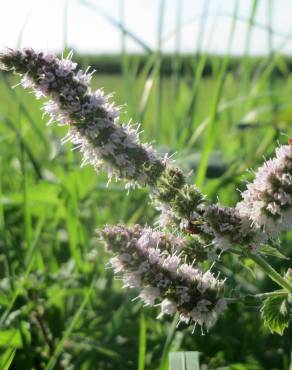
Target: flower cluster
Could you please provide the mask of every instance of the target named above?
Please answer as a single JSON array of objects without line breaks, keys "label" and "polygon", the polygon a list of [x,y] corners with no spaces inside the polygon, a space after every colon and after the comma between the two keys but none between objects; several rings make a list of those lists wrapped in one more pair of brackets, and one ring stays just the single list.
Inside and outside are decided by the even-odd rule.
[{"label": "flower cluster", "polygon": [[213,236],[212,243],[215,247],[222,251],[224,251],[234,246],[244,247],[253,252],[257,252],[261,244],[264,240],[264,234],[260,231],[250,226],[250,221],[245,217],[240,217],[238,210],[232,207],[226,207],[216,204],[205,207],[204,217],[206,221],[204,228],[205,232]]},{"label": "flower cluster", "polygon": [[158,186],[154,195],[157,200],[162,204],[167,205],[165,211],[172,214],[171,218],[174,220],[180,220],[185,218],[190,219],[194,214],[194,212],[200,212],[200,208],[204,202],[204,197],[196,186],[187,184],[185,177],[180,169],[172,167],[168,167],[164,173],[162,178],[159,179]]},{"label": "flower cluster", "polygon": [[236,208],[241,218],[250,219],[250,226],[261,230],[266,237],[271,239],[277,237],[281,231],[291,229],[292,221],[292,144],[288,145],[283,145],[277,148],[275,158],[269,160],[261,167],[257,171],[253,182],[247,185],[247,190],[242,193],[243,200],[237,204]]},{"label": "flower cluster", "polygon": [[115,272],[122,275],[124,286],[141,289],[139,296],[146,305],[160,304],[161,315],[179,313],[180,320],[188,323],[192,322],[204,325],[208,328],[214,324],[219,314],[224,310],[226,303],[224,299],[220,297],[224,282],[216,279],[210,271],[205,272],[181,261],[180,256],[175,252],[170,254],[166,250],[165,245],[176,246],[178,251],[187,243],[166,233],[146,230],[137,225],[129,229],[124,226],[105,227],[101,233],[108,249],[117,255],[109,260]]},{"label": "flower cluster", "polygon": [[98,171],[102,165],[110,177],[114,176],[129,181],[129,185],[136,183],[143,186],[147,184],[154,185],[164,170],[166,165],[163,160],[159,159],[151,145],[139,143],[138,128],[134,128],[127,124],[118,124],[119,110],[101,90],[92,92],[89,87],[92,73],[88,71],[77,70],[77,64],[72,62],[71,55],[66,59],[58,59],[53,53],[37,53],[31,49],[11,50],[0,55],[1,66],[9,70],[13,70],[22,75],[22,85],[26,88],[32,88],[38,98],[45,96],[51,99],[44,106],[44,112],[50,115],[50,122],[56,121],[60,124],[69,126],[69,131],[64,141],[71,140],[74,145],[78,146],[83,154],[83,164],[90,163]]}]

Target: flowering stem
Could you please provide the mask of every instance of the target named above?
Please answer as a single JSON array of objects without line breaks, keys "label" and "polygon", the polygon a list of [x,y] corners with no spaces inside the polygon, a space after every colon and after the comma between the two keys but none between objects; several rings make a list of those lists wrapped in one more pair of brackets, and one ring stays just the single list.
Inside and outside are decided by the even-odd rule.
[{"label": "flowering stem", "polygon": [[251,259],[266,273],[269,277],[279,285],[290,292],[292,292],[292,285],[289,281],[284,278],[264,259],[260,256],[255,254],[249,253],[248,256]]},{"label": "flowering stem", "polygon": [[253,298],[262,300],[263,299],[273,296],[287,296],[289,293],[286,289],[284,290],[278,290],[270,292],[261,293],[257,294],[249,294],[244,296],[238,297],[229,298],[225,298],[226,303],[229,304],[241,302],[243,300],[247,298]]},{"label": "flowering stem", "polygon": [[[267,261],[260,256],[256,254],[250,253],[246,253],[245,256],[253,260],[268,276],[280,286],[286,290],[287,290],[292,293],[292,283],[281,276]],[[235,248],[230,248],[229,251],[233,253],[238,255],[242,255],[242,251],[239,250]]]},{"label": "flowering stem", "polygon": [[284,295],[284,296],[288,294],[289,293],[285,290],[277,290],[275,291],[263,293],[261,293],[253,295],[254,298],[263,299],[273,296],[275,296]]},{"label": "flowering stem", "polygon": [[289,293],[286,289],[284,290],[278,290],[270,292],[261,293],[257,294],[249,294],[241,297],[225,298],[226,303],[229,304],[241,302],[241,301],[246,299],[247,298],[251,298],[256,299],[263,300],[269,297],[278,296],[287,296]]}]

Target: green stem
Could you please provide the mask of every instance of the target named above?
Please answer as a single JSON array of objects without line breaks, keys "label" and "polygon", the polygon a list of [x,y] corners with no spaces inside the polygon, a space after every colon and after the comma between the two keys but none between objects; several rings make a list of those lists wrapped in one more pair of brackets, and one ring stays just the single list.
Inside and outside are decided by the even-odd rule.
[{"label": "green stem", "polygon": [[286,295],[288,295],[288,292],[285,290],[278,290],[271,292],[261,293],[253,295],[254,298],[263,299],[273,296]]},{"label": "green stem", "polygon": [[290,292],[292,292],[292,283],[291,283],[280,275],[270,264],[266,262],[267,261],[258,255],[249,253],[248,256],[251,259],[264,271],[267,275],[279,285]]},{"label": "green stem", "polygon": [[243,255],[253,260],[268,276],[280,286],[286,290],[287,290],[292,293],[292,283],[284,278],[264,259],[260,256],[256,254],[250,253],[245,253],[245,254],[241,251],[234,248],[230,248],[229,251],[235,254],[239,255]]},{"label": "green stem", "polygon": [[273,296],[286,296],[290,293],[286,291],[288,290],[275,290],[277,291],[263,293],[255,294],[249,294],[241,297],[225,298],[225,299],[228,304],[237,303],[241,301],[246,298],[251,298],[262,299],[260,300]]}]

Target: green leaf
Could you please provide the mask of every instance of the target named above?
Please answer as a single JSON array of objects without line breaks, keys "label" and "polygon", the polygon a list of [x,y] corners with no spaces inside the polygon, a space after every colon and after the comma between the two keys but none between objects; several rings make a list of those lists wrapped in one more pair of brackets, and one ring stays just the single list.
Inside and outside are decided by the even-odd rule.
[{"label": "green leaf", "polygon": [[0,292],[0,306],[5,307],[7,307],[8,306],[10,301],[8,297],[7,298],[7,294],[3,294],[5,293]]},{"label": "green leaf", "polygon": [[171,326],[170,326],[166,340],[164,345],[162,354],[161,359],[161,363],[160,368],[164,370],[166,368],[167,364],[167,356],[171,345],[175,337],[176,333],[176,328],[178,320],[178,313],[177,313],[172,320]]},{"label": "green leaf", "polygon": [[288,302],[287,297],[280,296],[272,296],[268,298],[264,301],[262,305],[261,310],[262,317],[264,321],[264,324],[268,326],[271,331],[280,335],[283,335],[284,331],[289,325],[289,317],[291,313],[291,307]]},{"label": "green leaf", "polygon": [[169,370],[198,370],[200,369],[199,360],[199,352],[198,352],[192,351],[194,352],[171,352],[169,355],[170,365]]},{"label": "green leaf", "polygon": [[7,349],[4,353],[0,355],[0,369],[3,370],[7,370],[9,369],[15,355],[16,351],[17,350],[13,348],[11,349]]},{"label": "green leaf", "polygon": [[94,287],[94,283],[96,283],[96,278],[95,275],[92,279],[90,286],[85,296],[84,297],[82,302],[72,319],[70,323],[68,325],[62,337],[58,343],[50,359],[45,368],[45,370],[53,370],[57,361],[57,360],[61,353],[66,342],[74,329],[80,318],[89,300],[92,293]]},{"label": "green leaf", "polygon": [[284,255],[276,248],[272,247],[268,245],[265,245],[261,247],[260,252],[261,254],[266,255],[272,256],[277,258],[289,260],[289,258]]},{"label": "green leaf", "polygon": [[13,329],[9,329],[7,330],[0,330],[0,347],[12,347],[17,348],[22,347],[22,343],[21,334],[19,331],[20,330]]}]

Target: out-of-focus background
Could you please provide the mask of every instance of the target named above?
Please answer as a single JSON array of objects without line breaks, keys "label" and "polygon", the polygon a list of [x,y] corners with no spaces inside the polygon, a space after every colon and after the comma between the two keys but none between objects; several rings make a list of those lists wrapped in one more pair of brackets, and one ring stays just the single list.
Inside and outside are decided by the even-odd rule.
[{"label": "out-of-focus background", "polygon": [[[27,369],[121,370],[128,369],[168,370],[167,355],[169,351],[200,351],[202,369],[225,369],[244,370],[289,369],[292,341],[291,329],[282,336],[272,334],[262,325],[258,306],[233,304],[212,330],[204,335],[182,327],[174,330],[170,319],[157,320],[157,308],[144,308],[134,299],[137,293],[122,289],[122,283],[114,279],[111,271],[105,268],[109,257],[94,237],[95,229],[106,224],[150,224],[155,221],[156,213],[149,201],[147,190],[134,190],[128,196],[122,183],[112,183],[107,188],[107,180],[103,174],[97,176],[91,167],[80,168],[80,155],[68,146],[59,144],[66,131],[65,127],[47,126],[40,109],[42,103],[20,88],[10,89],[20,81],[9,73],[0,73],[0,369]],[[251,176],[247,169],[258,166],[265,157],[271,156],[278,142],[285,143],[292,132],[292,41],[291,1],[287,0],[113,0],[102,1],[98,0],[1,0],[0,47],[27,47],[67,54],[70,49],[74,49],[74,59],[85,68],[90,64],[97,72],[93,80],[93,87],[103,87],[106,93],[114,92],[114,101],[123,106],[122,119],[141,122],[143,140],[153,141],[160,152],[175,153],[176,162],[188,172],[194,171],[191,177],[214,202],[219,198],[224,205],[234,205],[239,198],[239,191]],[[238,289],[246,294],[272,290],[275,286],[256,270],[251,262],[227,256],[222,272]],[[281,250],[292,257],[291,234],[286,234],[281,241]],[[275,259],[274,263],[279,271],[286,271],[291,261]]]},{"label": "out-of-focus background", "polygon": [[[78,1],[66,0],[30,0],[25,1],[13,0],[2,4],[0,32],[0,43],[7,46],[28,45],[37,48],[61,51],[67,45],[81,53],[101,54],[106,53],[115,54],[120,52],[123,48],[121,40],[121,26],[133,35],[125,38],[125,47],[128,52],[142,53],[148,50],[156,51],[161,38],[161,51],[173,53],[178,49],[183,53],[192,53],[202,51],[224,54],[228,47],[228,42],[232,26],[232,20],[235,9],[235,0],[227,0],[222,2],[217,0],[166,0],[162,3],[158,0],[139,1],[135,0],[109,0],[105,3],[98,0],[82,0]],[[253,55],[267,55],[274,49],[291,55],[292,47],[291,41],[286,40],[285,45],[281,45],[292,31],[290,15],[292,8],[290,0],[281,0],[280,3],[262,0],[258,1],[254,9],[252,0],[238,2],[236,27],[233,38],[231,54],[242,55],[246,53]],[[252,27],[250,39],[247,43],[247,34]]]}]

